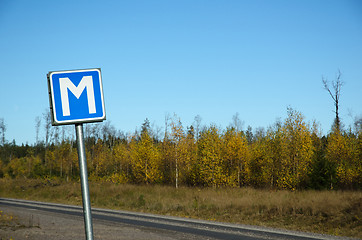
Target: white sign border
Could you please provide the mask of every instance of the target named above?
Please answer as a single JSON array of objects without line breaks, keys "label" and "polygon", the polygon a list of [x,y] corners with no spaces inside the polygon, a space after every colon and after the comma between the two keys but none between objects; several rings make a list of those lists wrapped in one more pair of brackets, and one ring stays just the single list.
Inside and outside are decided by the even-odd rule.
[{"label": "white sign border", "polygon": [[[64,125],[68,125],[72,124],[83,123],[100,122],[106,120],[106,114],[104,98],[103,91],[103,86],[101,73],[101,69],[99,68],[92,68],[88,69],[69,70],[59,71],[52,71],[47,74],[48,84],[49,98],[51,115],[52,117],[52,124],[53,126]],[[100,88],[101,98],[102,104],[103,114],[101,117],[89,118],[80,119],[68,120],[63,120],[63,121],[56,119],[56,113],[54,96],[54,92],[52,80],[52,76],[55,74],[64,73],[85,72],[88,72],[89,71],[97,71],[99,74]]]}]

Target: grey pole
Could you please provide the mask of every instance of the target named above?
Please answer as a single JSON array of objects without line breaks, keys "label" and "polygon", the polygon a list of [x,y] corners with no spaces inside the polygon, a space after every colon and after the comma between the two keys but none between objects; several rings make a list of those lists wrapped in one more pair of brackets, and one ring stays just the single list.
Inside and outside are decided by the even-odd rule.
[{"label": "grey pole", "polygon": [[85,228],[86,238],[88,240],[93,240],[93,229],[91,211],[90,199],[88,181],[87,166],[85,150],[84,142],[83,129],[83,124],[75,124],[76,131],[77,145],[78,154],[80,171],[81,185],[83,204],[83,208]]}]

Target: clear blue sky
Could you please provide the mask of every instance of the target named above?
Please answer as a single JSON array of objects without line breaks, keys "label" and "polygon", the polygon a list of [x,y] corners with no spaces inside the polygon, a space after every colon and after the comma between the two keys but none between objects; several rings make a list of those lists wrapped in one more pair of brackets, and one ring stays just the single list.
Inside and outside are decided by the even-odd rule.
[{"label": "clear blue sky", "polygon": [[316,119],[320,123],[324,133],[329,133],[334,117],[334,103],[321,84],[322,75],[333,81],[339,69],[342,73],[343,85],[340,102],[340,114],[346,127],[353,122],[353,116],[362,116],[362,2],[345,0],[261,1],[222,0],[148,1],[35,1],[0,0],[0,118],[4,118],[7,127],[6,138],[9,142],[15,139],[18,144],[35,142],[35,118],[42,115],[49,106],[46,74],[50,71],[101,67],[102,72],[107,118],[119,131],[132,132],[142,124],[146,118],[159,127],[163,127],[165,115],[176,113],[181,119],[185,127],[191,125],[196,115],[200,115],[205,126],[213,123],[222,128],[228,126],[234,114],[238,112],[245,129],[249,125],[254,128],[271,126],[278,118],[285,119],[288,105],[302,113],[308,123]]}]

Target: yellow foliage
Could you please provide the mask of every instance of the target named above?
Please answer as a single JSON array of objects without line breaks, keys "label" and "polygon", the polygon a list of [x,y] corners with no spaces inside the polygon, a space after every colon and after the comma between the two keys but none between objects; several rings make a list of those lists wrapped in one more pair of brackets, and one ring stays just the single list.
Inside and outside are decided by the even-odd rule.
[{"label": "yellow foliage", "polygon": [[361,165],[362,165],[360,156],[361,156],[360,149],[361,151],[361,140],[353,136],[343,135],[338,131],[335,131],[329,136],[326,154],[327,159],[336,165],[336,175],[339,183],[345,186],[350,186],[354,182],[361,181]]},{"label": "yellow foliage", "polygon": [[133,176],[136,182],[143,183],[154,183],[161,182],[163,178],[160,170],[161,162],[161,155],[159,150],[147,132],[146,132],[141,135],[141,139],[137,142],[134,138],[130,144],[131,158],[133,172]]}]

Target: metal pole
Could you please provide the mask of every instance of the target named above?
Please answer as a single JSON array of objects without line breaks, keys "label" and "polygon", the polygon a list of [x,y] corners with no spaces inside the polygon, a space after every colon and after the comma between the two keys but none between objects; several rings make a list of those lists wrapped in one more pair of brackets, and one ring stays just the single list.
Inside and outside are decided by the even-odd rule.
[{"label": "metal pole", "polygon": [[93,227],[92,222],[91,209],[89,191],[88,181],[87,166],[85,150],[84,142],[83,129],[83,125],[81,124],[75,124],[76,131],[77,145],[78,154],[80,171],[81,185],[82,192],[83,208],[85,228],[86,238],[88,240],[93,240]]}]

